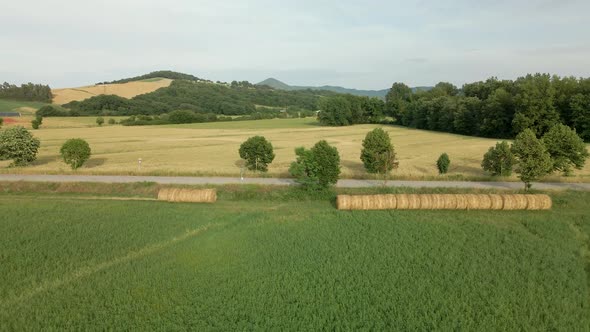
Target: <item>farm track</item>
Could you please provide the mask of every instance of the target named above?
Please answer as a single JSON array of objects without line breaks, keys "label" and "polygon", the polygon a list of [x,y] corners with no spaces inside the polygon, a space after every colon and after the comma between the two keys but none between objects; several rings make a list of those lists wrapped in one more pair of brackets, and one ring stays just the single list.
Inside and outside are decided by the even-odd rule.
[{"label": "farm track", "polygon": [[[124,183],[151,182],[161,184],[196,185],[250,184],[271,185],[295,185],[296,183],[293,179],[281,178],[246,178],[242,179],[231,177],[178,177],[156,176],[111,176],[89,175],[35,175],[1,174],[0,181],[52,182],[84,182],[107,183]],[[505,189],[516,190],[524,188],[521,182],[492,182],[470,181],[388,181],[384,184],[382,180],[365,180],[343,179],[338,181],[337,187],[348,188],[357,188],[386,186],[391,187],[432,188],[454,188],[477,189]],[[590,183],[534,183],[532,188],[540,190],[573,190],[590,191]]]}]

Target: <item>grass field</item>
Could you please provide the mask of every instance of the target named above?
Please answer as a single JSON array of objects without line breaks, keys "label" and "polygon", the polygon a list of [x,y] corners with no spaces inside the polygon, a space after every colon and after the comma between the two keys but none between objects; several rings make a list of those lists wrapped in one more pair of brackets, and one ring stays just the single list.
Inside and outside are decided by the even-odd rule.
[{"label": "grass field", "polygon": [[[78,194],[49,194],[10,191],[16,184],[0,185],[0,261],[0,320],[4,330],[315,330],[551,330],[583,331],[590,329],[589,251],[590,219],[587,208],[590,193],[554,193],[554,210],[546,212],[410,211],[351,212],[337,211],[327,197],[312,200],[289,189],[221,187],[218,203],[213,205],[179,204],[145,201],[104,201]],[[131,187],[143,197],[151,197],[152,184]]]},{"label": "grass field", "polygon": [[141,81],[137,81],[119,84],[94,85],[75,88],[53,89],[52,92],[54,96],[53,103],[61,105],[74,101],[80,101],[101,94],[109,94],[116,95],[127,98],[131,98],[141,94],[152,92],[160,88],[169,86],[173,80],[161,78],[154,78]]},{"label": "grass field", "polygon": [[[325,139],[338,148],[342,161],[343,177],[367,177],[360,159],[361,144],[366,134],[377,125],[361,125],[346,127],[322,127],[312,118],[225,122],[167,126],[126,127],[105,125],[102,129],[96,126],[94,117],[80,118],[45,118],[42,128],[33,132],[42,142],[38,160],[31,167],[7,169],[8,162],[0,162],[0,173],[69,173],[73,172],[59,159],[59,148],[67,139],[78,137],[88,140],[94,154],[87,165],[76,172],[80,174],[140,174],[163,175],[214,175],[239,176],[240,170],[236,164],[239,158],[238,150],[241,143],[250,136],[263,135],[272,142],[275,149],[276,158],[269,168],[269,176],[287,176],[290,163],[295,159],[294,149],[299,146],[311,147],[317,140]],[[384,126],[390,134],[400,161],[400,167],[392,173],[394,178],[425,179],[486,179],[486,175],[481,169],[480,165],[483,155],[497,140],[425,131],[393,126]],[[442,152],[448,152],[452,161],[449,175],[442,177],[437,175],[435,161]],[[574,177],[566,178],[555,176],[546,179],[553,181],[590,181],[590,164],[582,170],[576,172]],[[138,157],[143,160],[141,173],[137,167]],[[26,125],[30,127],[30,119],[22,118]]]},{"label": "grass field", "polygon": [[19,112],[23,115],[32,115],[41,107],[48,104],[46,103],[38,102],[16,101],[12,100],[0,99],[0,112]]}]

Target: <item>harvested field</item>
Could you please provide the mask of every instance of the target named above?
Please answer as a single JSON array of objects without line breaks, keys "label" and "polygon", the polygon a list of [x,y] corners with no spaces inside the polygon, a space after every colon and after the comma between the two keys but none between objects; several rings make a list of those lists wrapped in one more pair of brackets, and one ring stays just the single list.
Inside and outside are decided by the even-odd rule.
[{"label": "harvested field", "polygon": [[52,92],[54,96],[53,103],[61,105],[74,101],[79,101],[102,94],[115,95],[127,98],[131,98],[138,95],[152,92],[160,88],[169,86],[173,80],[161,78],[163,79],[144,81],[137,81],[120,84],[115,84],[97,85],[74,88],[53,89]]}]

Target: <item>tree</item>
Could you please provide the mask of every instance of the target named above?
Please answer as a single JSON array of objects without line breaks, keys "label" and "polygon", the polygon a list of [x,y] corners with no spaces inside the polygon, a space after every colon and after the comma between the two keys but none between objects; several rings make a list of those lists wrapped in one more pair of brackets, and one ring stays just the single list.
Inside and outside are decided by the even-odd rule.
[{"label": "tree", "polygon": [[577,94],[572,97],[570,102],[571,114],[571,118],[572,126],[580,136],[586,141],[590,141],[590,93],[586,95],[581,94]]},{"label": "tree", "polygon": [[272,163],[275,157],[272,144],[262,136],[249,137],[240,147],[239,152],[240,157],[246,161],[246,165],[248,169],[266,172],[268,168],[268,164]]},{"label": "tree", "polygon": [[559,115],[555,108],[554,101],[556,92],[549,75],[536,74],[536,75],[528,75],[517,80],[518,93],[515,99],[515,107],[516,113],[513,122],[514,133],[518,133],[525,129],[531,129],[537,137],[541,137],[554,124],[559,122]]},{"label": "tree", "polygon": [[447,153],[442,153],[444,154],[441,154],[436,163],[439,173],[440,174],[446,174],[448,171],[450,164],[450,159]]},{"label": "tree", "polygon": [[96,120],[96,122],[98,126],[102,126],[104,123],[104,118],[102,117],[98,117]]},{"label": "tree", "polygon": [[379,173],[386,174],[394,168],[396,154],[388,133],[380,128],[376,128],[368,133],[362,143],[363,148],[362,149],[360,158],[363,162],[365,169],[370,173]]},{"label": "tree", "polygon": [[330,146],[325,140],[317,142],[309,151],[302,147],[295,149],[297,157],[296,161],[292,163],[289,170],[290,174],[294,176],[298,182],[308,189],[313,190],[317,190],[324,189],[337,182],[340,174],[340,159],[338,151],[335,147]]},{"label": "tree", "polygon": [[111,117],[108,121],[109,126],[110,125],[112,125],[116,124],[116,120],[112,118]]},{"label": "tree", "polygon": [[31,123],[33,129],[37,129],[39,128],[41,124],[38,118],[36,118],[32,120]]},{"label": "tree", "polygon": [[24,166],[34,161],[38,152],[40,145],[40,140],[34,137],[22,126],[11,127],[0,132],[0,160],[13,160],[11,166]]},{"label": "tree", "polygon": [[525,191],[531,187],[531,182],[536,180],[545,175],[551,172],[552,166],[551,157],[545,146],[541,140],[537,139],[535,133],[530,129],[525,129],[519,134],[517,136],[512,146],[512,152],[518,160],[516,172],[519,174],[519,178],[525,183]]},{"label": "tree", "polygon": [[333,126],[346,126],[352,124],[352,106],[347,98],[343,96],[336,96],[323,99],[320,104],[321,110],[318,115],[318,119],[322,125]]},{"label": "tree", "polygon": [[61,155],[65,163],[70,165],[73,170],[77,169],[83,165],[90,157],[91,151],[89,144],[83,139],[76,138],[67,140],[62,146],[60,150]]},{"label": "tree", "polygon": [[582,169],[588,156],[588,152],[583,140],[577,135],[576,131],[565,125],[561,124],[558,124],[554,126],[543,136],[542,141],[551,157],[553,165],[552,170],[555,171],[561,171],[566,177],[572,174],[572,168]]},{"label": "tree", "polygon": [[397,123],[401,123],[402,117],[407,111],[407,105],[411,102],[412,98],[412,90],[408,86],[403,83],[394,83],[391,88],[388,92],[385,98],[385,112],[390,116],[396,119]]},{"label": "tree", "polygon": [[495,147],[490,147],[488,151],[484,156],[481,165],[484,170],[491,173],[491,175],[496,176],[510,176],[512,173],[514,163],[515,164],[516,160],[513,154],[509,145],[506,141],[501,142],[497,143]]}]

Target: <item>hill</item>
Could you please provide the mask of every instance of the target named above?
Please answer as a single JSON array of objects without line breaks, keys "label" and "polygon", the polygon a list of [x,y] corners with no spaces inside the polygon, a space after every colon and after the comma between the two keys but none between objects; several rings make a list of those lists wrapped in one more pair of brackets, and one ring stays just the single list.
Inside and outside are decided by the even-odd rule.
[{"label": "hill", "polygon": [[54,89],[52,90],[53,96],[53,103],[61,105],[69,103],[73,101],[81,101],[99,95],[115,95],[126,98],[132,98],[139,95],[153,92],[161,88],[170,86],[172,79],[164,78],[151,78],[143,80],[121,83],[112,83],[74,88]]},{"label": "hill", "polygon": [[[308,89],[315,90],[322,90],[334,92],[344,94],[350,94],[360,96],[376,97],[384,99],[389,89],[375,90],[362,90],[347,88],[336,86],[326,85],[317,87],[311,86],[292,86],[285,83],[274,78],[269,78],[265,80],[258,83],[257,85],[265,85],[271,87],[275,89],[291,91],[296,90],[304,90]],[[413,92],[426,90],[430,90],[432,87],[412,87]]]},{"label": "hill", "polygon": [[166,70],[162,70],[160,71],[156,71],[146,74],[134,77],[121,79],[108,82],[102,82],[96,84],[106,84],[125,83],[139,81],[150,81],[153,79],[161,79],[163,78],[172,80],[179,79],[191,81],[208,81],[189,74],[188,74]]}]

